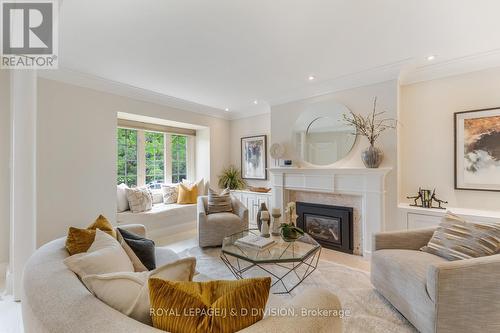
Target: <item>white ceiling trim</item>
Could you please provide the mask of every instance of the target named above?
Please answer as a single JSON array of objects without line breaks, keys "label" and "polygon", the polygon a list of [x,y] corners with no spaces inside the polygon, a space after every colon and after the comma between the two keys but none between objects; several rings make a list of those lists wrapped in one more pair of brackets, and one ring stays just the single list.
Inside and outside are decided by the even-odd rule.
[{"label": "white ceiling trim", "polygon": [[335,92],[397,79],[401,84],[405,85],[447,77],[496,67],[500,67],[500,48],[453,59],[419,66],[416,60],[410,58],[357,72],[340,76],[331,80],[327,80],[309,84],[293,91],[285,92],[281,97],[262,102],[258,107],[254,106],[243,110],[227,112],[222,110],[177,98],[156,92],[68,69],[37,71],[40,77],[132,98],[161,105],[163,105],[204,115],[224,119],[239,119],[269,113],[272,106]]},{"label": "white ceiling trim", "polygon": [[184,100],[153,91],[126,84],[96,76],[65,68],[60,68],[57,70],[44,70],[38,71],[38,76],[44,78],[104,92],[166,106],[199,114],[224,119],[229,119],[228,112],[189,101]]}]

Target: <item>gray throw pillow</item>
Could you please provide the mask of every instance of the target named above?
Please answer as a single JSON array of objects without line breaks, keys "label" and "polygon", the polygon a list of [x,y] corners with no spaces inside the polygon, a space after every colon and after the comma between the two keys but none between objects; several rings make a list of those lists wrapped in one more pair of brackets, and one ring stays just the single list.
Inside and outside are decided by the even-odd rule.
[{"label": "gray throw pillow", "polygon": [[500,224],[471,223],[467,222],[460,217],[449,212],[447,212],[428,244],[420,249],[421,250],[444,258],[448,260],[454,260],[467,259],[497,254],[500,249]]},{"label": "gray throw pillow", "polygon": [[148,270],[152,270],[156,268],[156,264],[155,245],[154,241],[140,236],[136,234],[125,230],[120,228],[116,228],[125,242],[135,254],[140,261]]},{"label": "gray throw pillow", "polygon": [[233,212],[230,194],[230,190],[227,188],[219,194],[209,188],[208,199],[208,209],[207,214],[219,213],[224,212]]}]

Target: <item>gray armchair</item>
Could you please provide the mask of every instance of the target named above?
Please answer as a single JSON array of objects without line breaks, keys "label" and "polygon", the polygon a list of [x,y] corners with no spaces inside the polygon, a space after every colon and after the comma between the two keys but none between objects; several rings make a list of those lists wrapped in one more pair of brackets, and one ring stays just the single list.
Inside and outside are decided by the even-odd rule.
[{"label": "gray armchair", "polygon": [[248,229],[248,209],[237,199],[231,196],[233,212],[225,212],[221,213],[207,214],[208,196],[199,196],[197,204],[197,213],[198,241],[200,247],[217,246],[222,245],[223,238],[232,234]]},{"label": "gray armchair", "polygon": [[374,235],[374,250],[371,260],[371,280],[376,289],[414,325],[420,332],[456,333],[461,332],[500,332],[500,254],[472,259],[452,261],[418,250],[427,244],[436,228],[417,230],[380,233]]}]

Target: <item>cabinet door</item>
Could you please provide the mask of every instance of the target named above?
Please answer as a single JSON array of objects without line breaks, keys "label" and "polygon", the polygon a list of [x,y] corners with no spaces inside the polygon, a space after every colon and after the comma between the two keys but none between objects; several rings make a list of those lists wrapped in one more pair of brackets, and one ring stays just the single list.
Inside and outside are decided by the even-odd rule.
[{"label": "cabinet door", "polygon": [[410,229],[418,229],[431,227],[436,226],[440,223],[441,219],[441,217],[440,216],[411,213],[407,213],[407,228]]}]

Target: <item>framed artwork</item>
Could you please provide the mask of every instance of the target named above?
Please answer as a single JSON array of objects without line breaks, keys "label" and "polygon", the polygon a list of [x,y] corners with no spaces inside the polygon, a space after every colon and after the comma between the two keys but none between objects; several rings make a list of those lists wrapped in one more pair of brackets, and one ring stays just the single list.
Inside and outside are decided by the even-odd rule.
[{"label": "framed artwork", "polygon": [[250,179],[267,180],[267,136],[264,135],[257,136],[245,137],[241,138],[241,170],[243,179]]},{"label": "framed artwork", "polygon": [[485,109],[459,112],[454,114],[455,138],[455,189],[464,190],[500,191],[500,108]]}]

